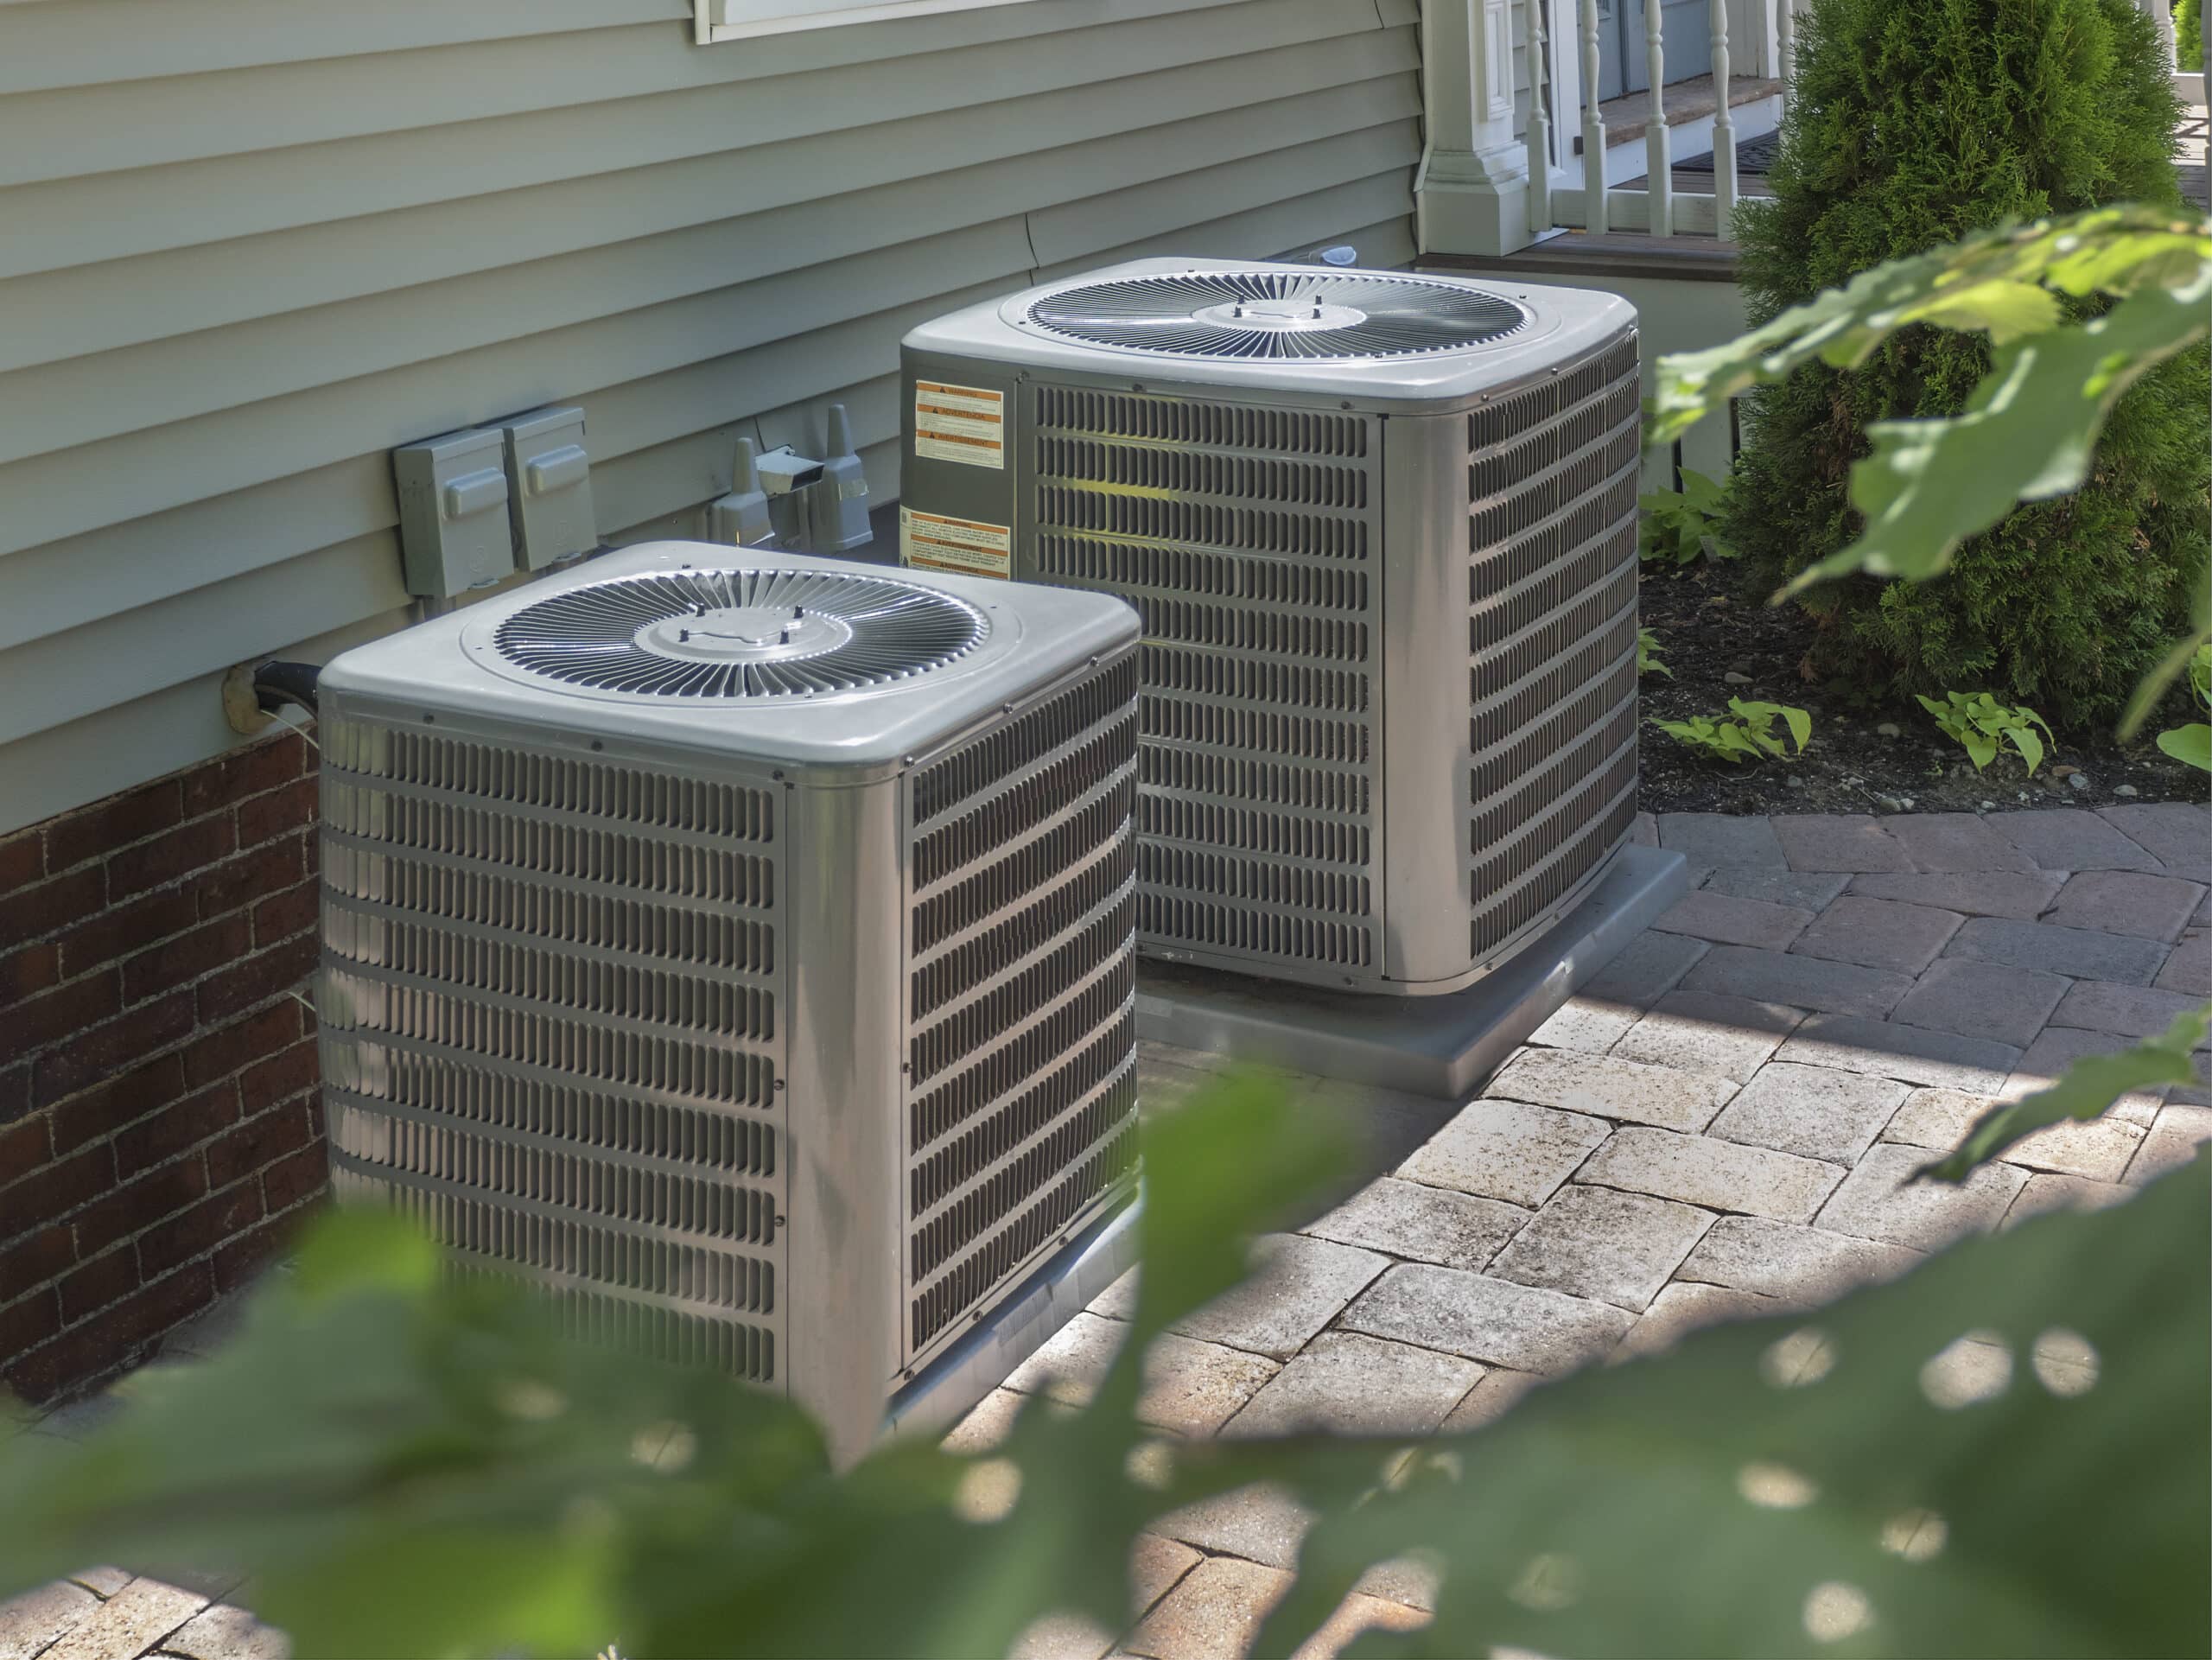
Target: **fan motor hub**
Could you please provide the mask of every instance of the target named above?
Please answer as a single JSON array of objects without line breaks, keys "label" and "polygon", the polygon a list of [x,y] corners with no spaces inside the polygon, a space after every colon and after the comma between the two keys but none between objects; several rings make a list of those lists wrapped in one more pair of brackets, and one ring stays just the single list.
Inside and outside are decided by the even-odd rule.
[{"label": "fan motor hub", "polygon": [[816,656],[837,649],[851,639],[854,629],[842,618],[792,605],[757,605],[722,607],[698,607],[693,611],[647,624],[632,637],[639,648],[658,656],[691,661],[731,663],[784,661]]},{"label": "fan motor hub", "polygon": [[1309,331],[1350,328],[1365,322],[1368,314],[1357,308],[1313,298],[1286,297],[1233,302],[1200,308],[1192,315],[1200,321],[1232,330]]}]

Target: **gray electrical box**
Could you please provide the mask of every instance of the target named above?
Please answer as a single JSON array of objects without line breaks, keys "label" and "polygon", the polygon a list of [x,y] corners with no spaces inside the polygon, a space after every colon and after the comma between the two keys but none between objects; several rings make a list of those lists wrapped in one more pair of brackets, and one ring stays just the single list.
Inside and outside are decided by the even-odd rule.
[{"label": "gray electrical box", "polygon": [[543,408],[505,423],[505,465],[511,499],[514,563],[518,568],[534,571],[594,550],[598,542],[584,435],[584,413],[579,407]]},{"label": "gray electrical box", "polygon": [[400,518],[405,585],[410,594],[442,598],[495,583],[513,572],[515,557],[508,525],[509,484],[503,457],[504,436],[498,429],[474,429],[449,434],[392,452]]}]

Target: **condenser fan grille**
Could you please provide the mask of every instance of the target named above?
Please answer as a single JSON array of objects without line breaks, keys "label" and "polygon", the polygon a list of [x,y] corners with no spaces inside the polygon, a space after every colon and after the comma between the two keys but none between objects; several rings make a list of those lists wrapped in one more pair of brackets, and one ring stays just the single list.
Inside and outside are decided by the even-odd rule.
[{"label": "condenser fan grille", "polygon": [[1090,283],[1062,290],[1033,304],[1029,321],[1052,334],[1096,345],[1158,353],[1217,359],[1278,360],[1332,360],[1396,358],[1459,350],[1500,340],[1526,327],[1527,313],[1509,301],[1459,284],[1384,274],[1259,270],[1169,274]]},{"label": "condenser fan grille", "polygon": [[783,570],[709,569],[631,577],[573,589],[519,611],[499,626],[493,639],[509,663],[577,687],[664,698],[729,699],[814,696],[876,687],[929,672],[959,659],[981,644],[989,627],[981,613],[949,595],[906,582],[878,577]]}]

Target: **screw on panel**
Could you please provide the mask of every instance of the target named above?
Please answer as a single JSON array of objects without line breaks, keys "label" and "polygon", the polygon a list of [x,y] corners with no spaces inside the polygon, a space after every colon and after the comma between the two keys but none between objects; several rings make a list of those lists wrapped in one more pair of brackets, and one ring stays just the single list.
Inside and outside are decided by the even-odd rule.
[{"label": "screw on panel", "polygon": [[425,723],[435,723],[436,716],[433,714],[426,712],[423,715],[423,719]]},{"label": "screw on panel", "polygon": [[785,1087],[784,1080],[779,1079],[773,1081],[772,1088],[776,1091],[782,1091]]},{"label": "screw on panel", "polygon": [[592,741],[589,747],[594,752],[603,751],[604,744],[602,741],[595,739]]}]

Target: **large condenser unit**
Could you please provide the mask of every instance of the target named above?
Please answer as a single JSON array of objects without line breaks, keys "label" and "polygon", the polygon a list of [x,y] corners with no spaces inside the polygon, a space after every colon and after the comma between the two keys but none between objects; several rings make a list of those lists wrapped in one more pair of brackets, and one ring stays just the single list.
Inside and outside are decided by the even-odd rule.
[{"label": "large condenser unit", "polygon": [[1133,954],[1137,619],[1113,599],[700,544],[658,542],[343,654],[321,677],[323,934],[321,1043],[335,1187],[342,1201],[391,1205],[425,1223],[461,1269],[522,1276],[550,1291],[573,1327],[787,1391],[818,1414],[847,1457],[873,1438],[892,1399],[1018,1298],[1033,1318],[1038,1274],[1133,1192],[1136,1152]]},{"label": "large condenser unit", "polygon": [[1374,271],[1152,258],[961,309],[906,336],[900,555],[904,564],[1114,593],[1142,614],[1139,948],[1149,955],[1270,977],[1377,993],[1439,994],[1468,986],[1580,899],[1630,833],[1636,793],[1637,342],[1633,308],[1598,292]]}]

